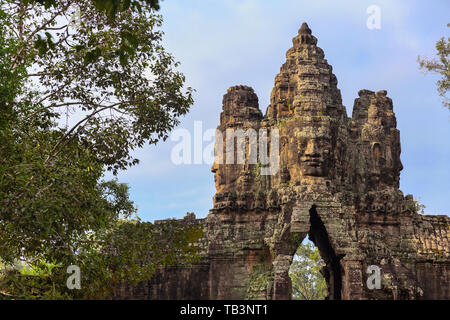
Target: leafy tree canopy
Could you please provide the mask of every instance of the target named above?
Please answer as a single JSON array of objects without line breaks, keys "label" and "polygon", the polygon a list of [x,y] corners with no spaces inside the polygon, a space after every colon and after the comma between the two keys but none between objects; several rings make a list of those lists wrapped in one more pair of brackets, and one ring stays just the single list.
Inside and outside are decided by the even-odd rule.
[{"label": "leafy tree canopy", "polygon": [[299,300],[322,300],[326,298],[327,294],[327,289],[326,282],[320,270],[326,265],[323,261],[317,248],[311,242],[303,242],[297,250],[290,268],[289,273],[292,283],[292,299]]},{"label": "leafy tree canopy", "polygon": [[[112,283],[139,275],[149,276],[156,266],[173,262],[175,257],[194,258],[190,245],[199,235],[198,230],[172,225],[184,238],[179,241],[172,235],[173,242],[156,242],[157,227],[151,224],[144,224],[133,218],[137,211],[129,198],[128,187],[116,181],[103,181],[105,170],[115,173],[139,162],[130,153],[145,143],[155,144],[166,137],[192,105],[192,89],[184,86],[185,76],[176,70],[178,64],[162,45],[162,17],[155,12],[159,7],[158,1],[33,0],[12,1],[0,0],[0,258],[4,263],[3,283],[13,296],[23,296],[17,286],[10,287],[12,276],[17,274],[17,268],[9,269],[20,264],[46,278],[40,289],[51,283],[51,291],[31,289],[28,282],[22,286],[30,297],[96,297],[95,288],[111,289]],[[65,281],[54,282],[67,276],[64,268],[72,264],[78,264],[92,291],[69,292],[62,290]],[[117,259],[107,251],[113,235],[115,244],[136,241],[136,251],[132,253],[122,250]],[[137,261],[148,250],[161,250],[168,253],[166,259],[154,259],[146,263]],[[132,237],[126,230],[132,226],[136,229]],[[163,249],[172,244],[172,251]],[[32,279],[36,274],[24,274]],[[161,233],[162,241],[165,235],[172,232]]]},{"label": "leafy tree canopy", "polygon": [[[437,87],[439,94],[443,99],[443,105],[448,108],[450,108],[450,103],[449,99],[446,95],[450,87],[450,61],[449,57],[450,51],[450,40],[449,36],[446,40],[443,36],[436,44],[437,56],[435,59],[422,59],[419,55],[418,60],[421,69],[439,74],[441,77],[441,79],[437,81]],[[446,25],[450,28],[450,23]]]}]

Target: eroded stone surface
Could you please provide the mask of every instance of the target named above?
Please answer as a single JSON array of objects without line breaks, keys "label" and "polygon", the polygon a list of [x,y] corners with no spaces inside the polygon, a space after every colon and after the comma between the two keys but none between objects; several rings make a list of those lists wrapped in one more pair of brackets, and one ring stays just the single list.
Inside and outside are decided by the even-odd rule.
[{"label": "eroded stone surface", "polygon": [[[213,168],[217,192],[214,198],[214,206],[207,218],[196,222],[205,228],[202,263],[191,268],[174,267],[161,270],[151,281],[136,288],[122,288],[118,296],[124,298],[175,299],[290,299],[291,285],[288,271],[298,244],[307,236],[317,245],[327,265],[326,271],[329,299],[450,299],[450,257],[449,240],[450,218],[445,216],[418,215],[412,196],[404,196],[399,189],[400,172],[402,168],[400,157],[400,138],[392,103],[385,90],[377,92],[362,89],[355,100],[352,117],[347,116],[337,84],[337,79],[307,24],[303,24],[286,55],[286,60],[275,79],[275,84],[265,116],[260,111],[257,97],[252,88],[242,85],[229,88],[223,99],[223,107],[218,128],[223,134],[228,129],[280,130],[279,171],[273,175],[260,175],[262,165],[249,163],[250,148],[246,149],[245,162],[240,164],[214,163]],[[378,265],[382,270],[382,289],[369,291],[366,284],[368,275],[366,271],[369,265]]]}]

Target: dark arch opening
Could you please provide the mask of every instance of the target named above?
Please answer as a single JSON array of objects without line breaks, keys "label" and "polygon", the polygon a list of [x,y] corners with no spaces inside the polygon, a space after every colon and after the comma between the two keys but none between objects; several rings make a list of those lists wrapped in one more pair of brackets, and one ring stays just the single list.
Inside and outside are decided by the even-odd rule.
[{"label": "dark arch opening", "polygon": [[341,300],[342,280],[342,269],[340,263],[340,259],[343,257],[338,257],[335,253],[331,245],[327,231],[324,224],[316,210],[316,206],[314,204],[309,211],[310,215],[310,223],[309,238],[319,250],[320,254],[326,265],[322,270],[327,284],[328,292],[328,299],[333,300]]}]

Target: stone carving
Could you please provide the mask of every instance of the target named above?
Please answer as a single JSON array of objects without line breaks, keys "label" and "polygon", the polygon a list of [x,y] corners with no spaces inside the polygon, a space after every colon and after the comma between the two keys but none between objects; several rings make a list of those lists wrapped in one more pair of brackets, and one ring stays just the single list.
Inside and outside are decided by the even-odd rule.
[{"label": "stone carving", "polygon": [[[260,163],[253,164],[248,161],[248,147],[244,164],[215,163],[212,168],[217,191],[214,197],[214,206],[206,219],[191,221],[203,226],[205,233],[202,243],[203,255],[201,264],[190,267],[173,267],[160,270],[153,279],[134,288],[121,288],[116,296],[123,298],[174,299],[289,299],[291,295],[291,284],[288,272],[294,254],[300,242],[307,236],[318,248],[326,264],[324,272],[327,282],[329,299],[450,299],[450,257],[449,240],[450,218],[446,216],[419,215],[411,195],[405,197],[399,189],[399,181],[402,164],[400,158],[400,138],[392,103],[385,90],[377,92],[362,89],[355,100],[352,117],[347,116],[337,84],[337,79],[309,27],[305,22],[293,40],[293,47],[287,51],[286,60],[275,79],[275,84],[265,116],[260,111],[257,97],[252,88],[240,85],[229,88],[223,99],[223,107],[218,128],[223,134],[228,129],[278,129],[280,133],[279,170],[275,175],[260,175]],[[371,264],[381,267],[381,289],[370,290],[366,285],[368,268]]]}]

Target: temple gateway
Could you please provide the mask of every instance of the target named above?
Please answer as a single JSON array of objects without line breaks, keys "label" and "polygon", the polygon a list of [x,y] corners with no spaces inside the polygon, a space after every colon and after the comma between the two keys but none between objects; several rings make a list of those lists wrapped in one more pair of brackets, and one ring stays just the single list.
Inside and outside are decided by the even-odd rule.
[{"label": "temple gateway", "polygon": [[[230,87],[223,98],[223,108],[218,129],[225,133],[227,129],[279,131],[278,171],[271,175],[262,175],[260,170],[263,164],[246,162],[237,164],[215,163],[212,168],[217,191],[214,197],[214,205],[206,219],[195,219],[195,215],[187,214],[185,222],[203,227],[204,236],[200,243],[202,250],[200,263],[190,266],[173,266],[160,269],[150,281],[134,286],[123,285],[116,291],[116,298],[129,299],[290,299],[292,289],[288,271],[299,244],[307,237],[317,246],[326,266],[323,273],[327,283],[329,299],[450,299],[449,216],[419,215],[416,203],[411,195],[404,195],[399,188],[400,173],[402,169],[400,139],[392,102],[385,91],[360,90],[354,104],[352,117],[348,117],[337,84],[337,79],[307,24],[303,23],[275,80],[269,104],[264,116],[259,108],[258,98],[251,87],[241,85]],[[377,266],[380,272],[380,288],[368,288],[368,266]]]}]

